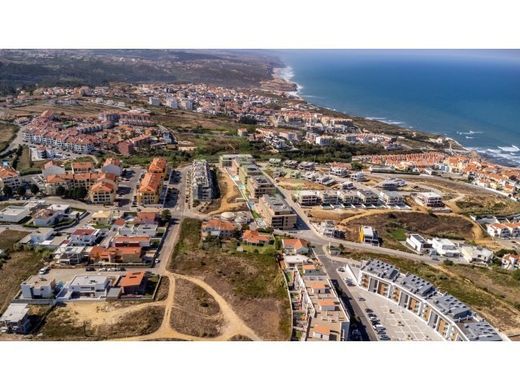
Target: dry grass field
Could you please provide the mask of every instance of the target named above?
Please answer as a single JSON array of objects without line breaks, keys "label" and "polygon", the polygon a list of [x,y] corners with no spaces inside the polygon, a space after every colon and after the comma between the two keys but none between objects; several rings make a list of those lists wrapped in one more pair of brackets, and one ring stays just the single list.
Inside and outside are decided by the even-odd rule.
[{"label": "dry grass field", "polygon": [[202,288],[184,279],[178,279],[175,284],[175,294],[174,307],[171,313],[170,323],[173,329],[184,334],[200,337],[215,337],[221,334],[221,330],[223,325],[223,318],[220,311],[220,307],[213,297]]},{"label": "dry grass field", "polygon": [[181,234],[168,268],[173,272],[196,277],[206,282],[223,297],[246,324],[265,340],[288,340],[290,336],[290,308],[281,270],[278,267],[273,256],[253,253],[241,253],[231,250],[225,251],[219,247],[203,249],[200,243],[200,221],[192,219],[185,219],[182,225]]}]

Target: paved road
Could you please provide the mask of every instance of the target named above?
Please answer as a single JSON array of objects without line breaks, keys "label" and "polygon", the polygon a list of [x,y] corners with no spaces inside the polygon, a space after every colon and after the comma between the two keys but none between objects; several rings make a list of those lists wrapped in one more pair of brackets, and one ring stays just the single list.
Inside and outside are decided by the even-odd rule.
[{"label": "paved road", "polygon": [[351,318],[351,323],[354,316],[357,320],[359,320],[357,328],[361,333],[362,339],[365,340],[376,341],[378,339],[364,310],[360,306],[358,302],[345,282],[340,276],[336,269],[342,265],[335,260],[331,259],[321,247],[317,247],[312,250],[316,257],[323,265],[329,276],[339,290],[339,293],[342,298]]}]

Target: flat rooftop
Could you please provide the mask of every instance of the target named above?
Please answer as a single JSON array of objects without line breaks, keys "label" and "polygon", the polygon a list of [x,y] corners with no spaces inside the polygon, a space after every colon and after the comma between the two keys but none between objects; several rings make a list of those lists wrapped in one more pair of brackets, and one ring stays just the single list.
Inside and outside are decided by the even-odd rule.
[{"label": "flat rooftop", "polygon": [[367,263],[361,267],[361,271],[366,271],[379,277],[385,279],[392,281],[398,277],[400,273],[398,269],[392,265],[386,263],[379,260],[372,260]]},{"label": "flat rooftop", "polygon": [[7,206],[7,207],[0,211],[0,215],[1,214],[5,216],[17,216],[27,211],[28,211],[26,207],[22,206],[16,206],[10,205],[12,206]]}]

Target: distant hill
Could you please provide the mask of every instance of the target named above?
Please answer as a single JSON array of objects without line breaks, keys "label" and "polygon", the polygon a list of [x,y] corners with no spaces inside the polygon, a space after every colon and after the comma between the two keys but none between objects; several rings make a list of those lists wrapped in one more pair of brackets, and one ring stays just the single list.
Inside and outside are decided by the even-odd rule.
[{"label": "distant hill", "polygon": [[0,95],[14,93],[17,88],[31,89],[44,86],[65,86],[98,85],[114,82],[200,82],[231,87],[252,87],[259,86],[261,82],[271,78],[272,67],[280,66],[279,59],[254,51],[226,50],[152,50],[142,49],[112,50],[101,49],[97,50],[0,50]]}]

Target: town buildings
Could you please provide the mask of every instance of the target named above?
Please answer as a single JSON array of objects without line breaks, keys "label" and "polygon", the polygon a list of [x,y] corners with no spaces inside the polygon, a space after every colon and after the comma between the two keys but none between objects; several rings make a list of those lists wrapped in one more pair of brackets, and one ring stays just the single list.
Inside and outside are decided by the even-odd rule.
[{"label": "town buildings", "polygon": [[14,169],[8,166],[0,166],[0,191],[5,187],[9,187],[13,190],[16,190],[21,184],[21,180],[18,172]]},{"label": "town buildings", "polygon": [[475,313],[466,305],[451,295],[441,293],[430,283],[412,274],[403,274],[395,267],[379,260],[372,260],[364,263],[360,269],[359,282],[360,287],[371,292],[382,296],[399,306],[413,313],[441,335],[444,339],[454,341],[501,341],[502,339],[495,329]]},{"label": "town buildings", "polygon": [[167,178],[168,170],[167,161],[163,158],[154,158],[150,164],[140,183],[136,197],[138,203],[144,205],[156,204],[160,203],[160,199],[164,180]]},{"label": "town buildings", "polygon": [[297,215],[294,211],[281,196],[263,195],[260,199],[258,205],[258,209],[267,225],[274,229],[287,230],[293,229],[296,225],[297,221]]},{"label": "town buildings", "polygon": [[295,328],[302,333],[301,340],[310,341],[344,341],[348,339],[350,320],[339,298],[336,293],[329,277],[314,264],[302,264],[293,272],[294,278],[294,293],[298,298],[293,298],[296,311],[298,312],[298,322]]},{"label": "town buildings", "polygon": [[206,160],[194,160],[192,164],[191,177],[191,183],[192,201],[209,201],[215,197],[215,184],[213,179],[213,175],[210,169],[209,165]]}]

